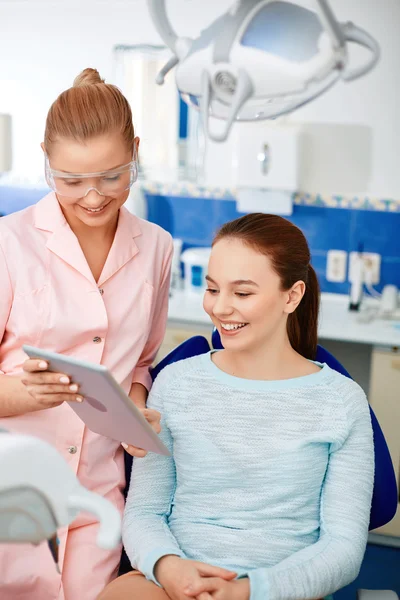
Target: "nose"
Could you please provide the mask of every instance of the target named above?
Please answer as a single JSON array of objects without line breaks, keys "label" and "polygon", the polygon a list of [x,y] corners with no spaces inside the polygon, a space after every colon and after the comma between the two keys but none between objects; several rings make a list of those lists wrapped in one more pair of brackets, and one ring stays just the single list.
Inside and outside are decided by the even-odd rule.
[{"label": "nose", "polygon": [[84,196],[86,203],[87,204],[91,204],[90,208],[95,208],[99,203],[99,196],[104,198],[104,194],[98,191],[96,187],[90,187],[86,192]]},{"label": "nose", "polygon": [[84,197],[83,196],[85,207],[92,209],[100,208],[104,203],[103,199],[105,196],[95,188],[91,188],[87,190],[87,191]]},{"label": "nose", "polygon": [[229,297],[221,292],[215,297],[213,308],[213,313],[216,317],[221,319],[228,316],[232,314],[233,310]]}]

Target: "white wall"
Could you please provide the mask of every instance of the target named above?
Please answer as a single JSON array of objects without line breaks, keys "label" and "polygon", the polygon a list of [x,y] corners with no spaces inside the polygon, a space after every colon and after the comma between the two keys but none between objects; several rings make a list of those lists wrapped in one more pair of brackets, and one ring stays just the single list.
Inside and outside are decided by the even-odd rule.
[{"label": "white wall", "polygon": [[[398,101],[395,96],[400,97],[400,0],[331,0],[331,5],[340,21],[352,21],[370,33],[381,45],[381,60],[376,69],[363,78],[350,83],[340,83],[324,96],[300,110],[294,115],[295,119],[306,121],[324,121],[330,123],[355,123],[372,127],[373,142],[371,183],[369,189],[365,191],[374,197],[400,199],[400,154],[399,150],[400,132],[400,114]],[[354,51],[354,55],[357,60],[359,53]]]},{"label": "white wall", "polygon": [[[162,43],[151,21],[145,0],[0,0],[0,112],[7,112],[13,115],[14,171],[19,176],[36,177],[43,171],[43,162],[40,144],[43,138],[46,115],[51,104],[62,91],[71,86],[75,76],[86,67],[95,67],[106,80],[112,82],[113,74],[112,47],[117,44]],[[209,17],[204,14],[206,5],[210,16],[217,16],[232,4],[229,0],[218,0],[218,11],[213,0],[175,0],[167,4],[178,33],[197,34],[201,27],[207,26]],[[183,29],[189,19],[193,19],[191,28]]]},{"label": "white wall", "polygon": [[[42,172],[42,157],[39,145],[42,140],[47,110],[58,94],[71,85],[74,78],[83,68],[94,65],[109,82],[113,77],[112,47],[116,44],[161,43],[151,21],[144,0],[0,0],[0,112],[9,112],[13,115],[14,169],[17,174],[33,178]],[[382,59],[375,71],[363,79],[349,84],[339,84],[327,94],[298,112],[294,117],[299,120],[348,123],[352,122],[372,126],[374,135],[373,168],[369,193],[374,196],[400,198],[400,170],[398,146],[400,138],[400,118],[395,101],[396,92],[400,98],[400,0],[331,0],[331,6],[341,20],[352,20],[377,38],[382,48]],[[194,35],[214,17],[225,10],[232,2],[228,0],[169,0],[167,4],[174,24],[179,33]]]}]

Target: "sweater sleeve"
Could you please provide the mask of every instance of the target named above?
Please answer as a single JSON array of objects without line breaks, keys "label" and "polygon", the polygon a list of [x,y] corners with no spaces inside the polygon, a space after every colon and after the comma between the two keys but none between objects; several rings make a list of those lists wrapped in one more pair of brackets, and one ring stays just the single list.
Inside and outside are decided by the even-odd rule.
[{"label": "sweater sleeve", "polygon": [[[185,557],[169,528],[168,519],[170,513],[176,485],[175,463],[172,455],[168,457],[150,452],[143,458],[133,460],[132,474],[123,522],[123,541],[125,549],[133,567],[139,570],[151,581],[158,583],[154,575],[154,568],[157,561],[163,556],[172,554]],[[166,422],[165,405],[164,400],[168,393],[168,369],[165,369],[157,378],[151,390],[148,400],[148,407],[158,410],[162,414],[160,438],[172,454],[172,438]]]},{"label": "sweater sleeve", "polygon": [[362,389],[355,385],[351,387],[351,393],[344,403],[347,426],[340,444],[331,444],[327,468],[321,493],[320,516],[320,536],[317,542],[295,553],[271,568],[259,568],[248,572],[251,591],[250,600],[304,600],[312,598],[323,598],[352,582],[358,575],[366,547],[374,477],[374,452],[372,430],[368,404]]}]

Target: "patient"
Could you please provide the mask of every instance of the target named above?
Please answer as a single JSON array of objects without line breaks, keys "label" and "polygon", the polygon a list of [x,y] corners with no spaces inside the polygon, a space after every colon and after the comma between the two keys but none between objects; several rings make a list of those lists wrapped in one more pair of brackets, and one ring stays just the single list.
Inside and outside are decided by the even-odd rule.
[{"label": "patient", "polygon": [[224,349],[168,365],[156,378],[147,404],[162,413],[162,440],[171,450],[171,458],[153,454],[134,462],[123,524],[123,542],[134,571],[115,580],[99,595],[99,600],[295,600],[321,598],[345,586],[357,577],[366,547],[374,473],[374,454],[369,408],[364,393],[355,382],[313,360],[316,354],[319,289],[306,240],[300,230],[288,221],[275,215],[251,214],[224,225],[214,239],[207,278],[204,307],[221,336]]}]

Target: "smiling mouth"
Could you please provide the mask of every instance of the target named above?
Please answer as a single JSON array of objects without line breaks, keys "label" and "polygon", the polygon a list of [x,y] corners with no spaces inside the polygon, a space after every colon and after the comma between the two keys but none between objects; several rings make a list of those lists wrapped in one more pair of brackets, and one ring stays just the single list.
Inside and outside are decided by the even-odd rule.
[{"label": "smiling mouth", "polygon": [[236,323],[238,324],[225,323],[227,324],[221,323],[221,326],[222,330],[227,331],[237,331],[245,327],[249,323]]},{"label": "smiling mouth", "polygon": [[109,204],[108,202],[107,204],[95,209],[89,208],[79,205],[80,207],[88,213],[90,214],[103,212],[105,209]]}]

